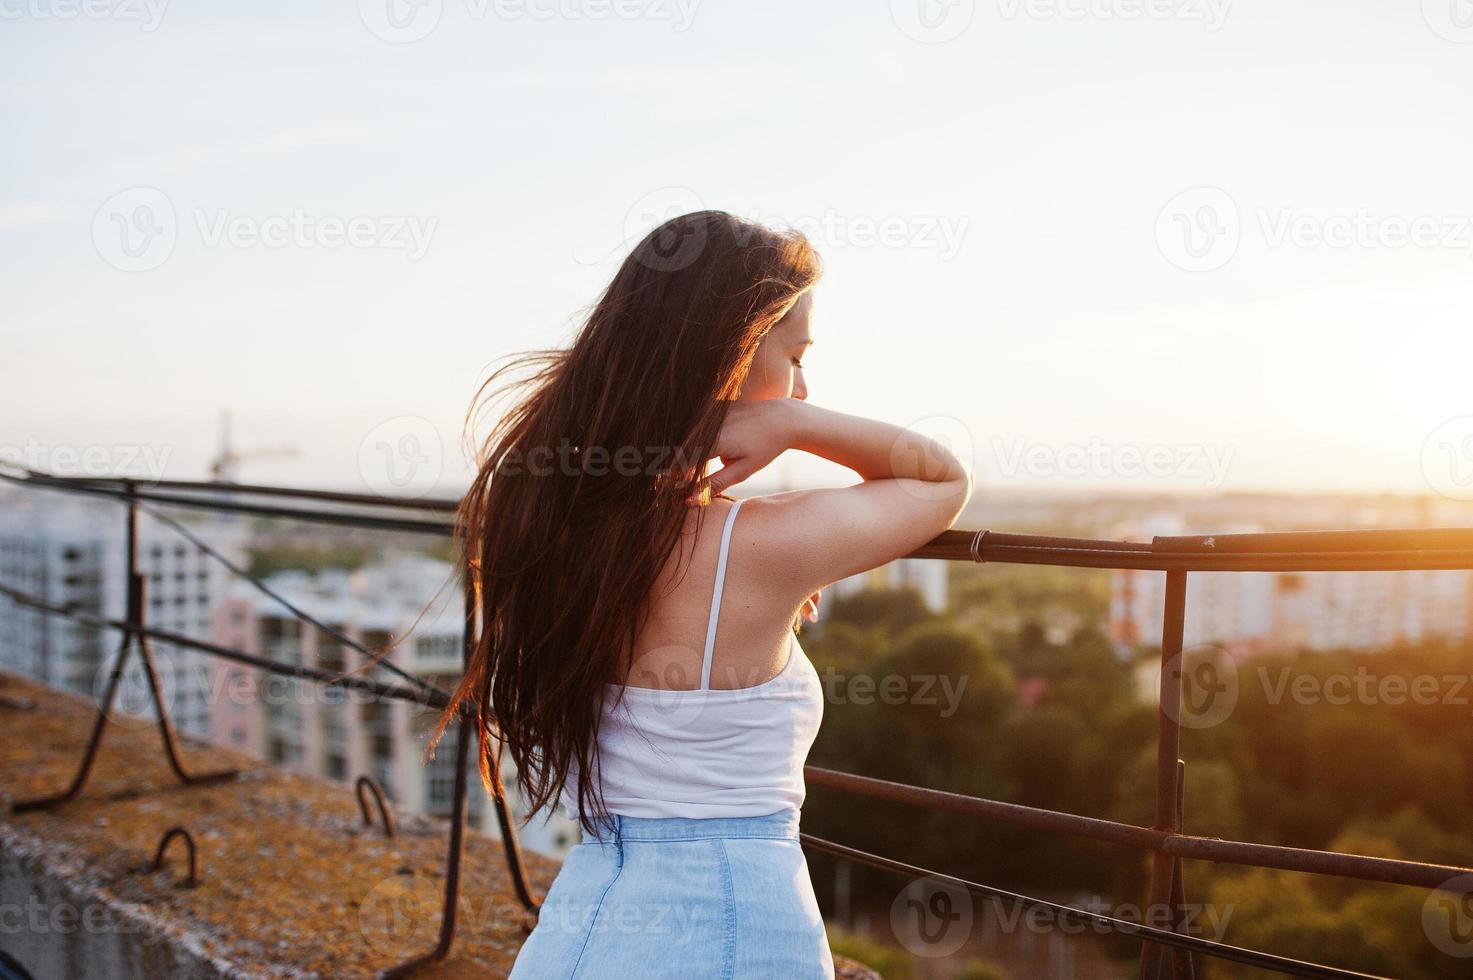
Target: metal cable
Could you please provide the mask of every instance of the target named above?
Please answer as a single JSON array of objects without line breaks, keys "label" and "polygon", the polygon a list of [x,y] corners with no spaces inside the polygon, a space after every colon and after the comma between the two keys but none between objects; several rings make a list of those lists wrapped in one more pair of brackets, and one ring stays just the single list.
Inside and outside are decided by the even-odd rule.
[{"label": "metal cable", "polygon": [[[434,685],[410,673],[387,659],[388,647],[381,653],[375,653],[331,626],[320,621],[273,590],[261,580],[200,539],[182,523],[150,506],[140,505],[140,509],[155,519],[167,524],[187,539],[196,547],[261,592],[282,605],[298,619],[311,625],[362,654],[375,664],[426,691],[436,690]],[[339,676],[354,676],[358,671],[344,671]],[[358,670],[367,669],[366,665]]]},{"label": "metal cable", "polygon": [[362,678],[341,676],[316,669],[277,661],[199,640],[173,632],[94,615],[72,607],[55,604],[0,583],[0,593],[17,603],[51,615],[59,615],[96,628],[129,631],[167,643],[219,657],[270,672],[317,682],[325,685],[350,688],[390,699],[408,701],[442,709],[448,705],[451,694],[434,686],[423,693]]},{"label": "metal cable", "polygon": [[948,875],[836,843],[802,832],[799,839],[805,845],[879,869],[916,878],[929,878],[944,882],[977,895],[1008,901],[1017,906],[1046,909],[1062,920],[1071,920],[1079,924],[1092,924],[1111,932],[1223,959],[1297,976],[1335,980],[1390,980],[1383,977],[1311,963],[1233,946],[1042,900]]},{"label": "metal cable", "polygon": [[[214,500],[152,492],[145,490],[114,489],[52,476],[12,463],[1,464],[23,470],[32,475],[23,478],[0,471],[0,478],[19,484],[64,492],[126,500],[144,500],[190,508],[241,513],[321,523],[447,536],[453,533],[453,521],[416,520],[407,518],[390,518],[346,512],[270,506],[225,500]],[[209,489],[215,492],[232,492],[232,487],[203,484],[197,489]]]}]

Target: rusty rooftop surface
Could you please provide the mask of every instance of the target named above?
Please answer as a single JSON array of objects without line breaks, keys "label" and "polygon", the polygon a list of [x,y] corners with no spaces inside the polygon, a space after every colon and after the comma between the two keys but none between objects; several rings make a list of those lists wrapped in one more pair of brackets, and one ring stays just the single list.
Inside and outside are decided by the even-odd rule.
[{"label": "rusty rooftop surface", "polygon": [[[236,976],[366,976],[433,948],[438,929],[446,831],[442,821],[400,815],[395,839],[387,839],[379,826],[364,826],[351,788],[275,769],[247,755],[185,739],[189,762],[202,767],[238,766],[244,772],[233,781],[210,786],[181,786],[169,769],[153,724],[109,724],[92,779],[77,800],[51,810],[7,815],[0,827],[0,846],[65,878],[81,903],[100,902],[135,909],[140,929],[163,929],[175,942],[201,951]],[[0,792],[17,799],[64,789],[84,749],[94,708],[88,701],[0,673],[0,723],[9,734],[0,743]],[[526,933],[499,844],[473,832],[467,835],[463,870],[460,932],[450,960],[423,976],[504,977]],[[197,842],[200,878],[196,887],[184,887],[184,849],[175,844],[158,873],[146,870],[166,829],[184,826]],[[557,862],[528,853],[528,871],[536,887],[545,889],[556,873]]]},{"label": "rusty rooftop surface", "polygon": [[[73,909],[105,907],[123,923],[115,930],[137,934],[139,976],[182,967],[181,958],[194,961],[182,975],[247,977],[367,977],[432,949],[439,931],[446,830],[444,821],[401,814],[392,840],[376,825],[365,827],[351,788],[284,771],[237,752],[183,738],[188,765],[204,768],[239,767],[242,774],[227,783],[181,786],[167,765],[153,721],[134,719],[108,725],[92,778],[78,799],[50,810],[10,813],[8,801],[59,791],[72,779],[96,710],[90,701],[0,671],[0,845],[8,869],[18,862],[30,878],[61,882]],[[447,961],[418,971],[424,977],[505,977],[533,920],[518,903],[499,842],[467,831],[456,942]],[[199,882],[186,886],[185,848],[173,843],[160,871],[147,870],[167,829],[186,827],[198,846]],[[530,852],[525,858],[532,885],[542,895],[558,870],[557,861]],[[877,976],[854,964],[839,963],[839,976],[856,979]],[[67,935],[53,924],[55,943],[68,943]]]}]

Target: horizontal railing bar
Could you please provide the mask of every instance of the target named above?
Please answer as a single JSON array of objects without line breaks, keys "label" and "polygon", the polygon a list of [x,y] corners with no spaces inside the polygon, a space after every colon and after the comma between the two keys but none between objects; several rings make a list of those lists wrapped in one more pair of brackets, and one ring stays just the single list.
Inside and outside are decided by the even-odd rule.
[{"label": "horizontal railing bar", "polygon": [[806,783],[892,801],[989,817],[1038,830],[1088,838],[1144,850],[1157,850],[1167,835],[1163,832],[1097,818],[1040,809],[1018,804],[989,800],[957,793],[914,786],[810,765],[804,769]]},{"label": "horizontal railing bar", "polygon": [[[92,485],[78,485],[72,481],[33,476],[16,482],[41,488],[125,500],[134,499],[190,508],[301,520],[310,522],[448,536],[454,528],[450,522],[383,517],[349,512],[282,507],[227,500],[212,500],[138,490],[132,491]],[[16,480],[1,473],[0,478]]]},{"label": "horizontal railing bar", "polygon": [[[1391,552],[1451,550],[1473,552],[1473,527],[1326,530],[1153,537],[1151,543],[986,531],[986,545],[991,548],[1012,547],[1184,554],[1350,552],[1354,551]],[[410,498],[279,485],[227,483],[215,481],[148,479],[124,477],[61,477],[26,468],[33,478],[82,485],[110,484],[120,487],[130,483],[142,490],[167,489],[194,492],[263,495],[382,507],[452,513],[458,509],[460,500],[429,498]],[[976,532],[960,530],[946,533],[955,541],[970,541]]]},{"label": "horizontal railing bar", "polygon": [[[1473,569],[1473,528],[1347,530],[1155,538],[1152,543],[1116,541],[950,529],[905,557],[1017,564],[1165,571],[1300,572],[1394,571]],[[214,500],[136,489],[132,497],[164,504],[351,526],[442,535],[453,534],[453,523],[338,511],[275,507],[232,500]],[[365,506],[414,507],[435,511],[452,511],[455,505],[447,501],[424,501],[320,491],[253,485],[251,491],[328,500],[350,499]],[[110,478],[59,478],[29,470],[30,476],[23,478],[0,472],[0,478],[41,487],[128,499],[129,491],[101,486],[103,482],[124,485],[129,481]],[[243,487],[194,481],[156,481],[161,485],[190,490],[235,491]]]},{"label": "horizontal railing bar", "polygon": [[[1210,555],[1093,551],[1071,551],[1047,549],[1001,548],[985,552],[982,561],[995,563],[1169,571],[1271,572],[1353,572],[1376,571],[1453,570],[1473,568],[1473,550],[1434,550],[1378,552],[1261,553]],[[968,555],[947,555],[953,560],[970,560]]]},{"label": "horizontal railing bar", "polygon": [[[1385,548],[1394,538],[1362,537],[1367,531],[1316,531],[1312,540],[1336,546],[1318,551],[1275,551],[1249,550],[1246,541],[1227,553],[1157,550],[1153,544],[1012,534],[987,530],[973,531],[947,530],[906,557],[995,563],[1167,571],[1232,571],[1236,572],[1425,570],[1473,568],[1473,544],[1456,532],[1444,540],[1455,547],[1425,547],[1401,550]],[[1240,536],[1266,539],[1264,544],[1281,543],[1278,534]],[[1375,545],[1383,545],[1382,550],[1366,550]],[[1434,529],[1437,535],[1450,532]]]},{"label": "horizontal railing bar", "polygon": [[182,522],[151,507],[139,507],[155,520],[164,523],[187,540],[197,549],[262,594],[270,598],[291,614],[294,619],[307,625],[358,652],[388,672],[423,690],[433,690],[433,685],[411,674],[332,626],[321,621],[296,605],[197,535]]},{"label": "horizontal railing bar", "polygon": [[423,520],[389,518],[340,512],[249,504],[241,502],[204,501],[186,496],[157,494],[139,491],[131,495],[136,499],[178,506],[224,511],[339,525],[437,535],[449,535],[453,529],[449,523]]},{"label": "horizontal railing bar", "polygon": [[[1139,553],[1151,553],[1152,547],[1149,543],[1118,540],[1103,540],[1041,535],[1029,535],[987,530],[982,533],[981,544],[986,548],[1002,548],[1007,547],[1037,549],[1054,549],[1072,552],[1083,551],[1101,551]],[[961,532],[970,535],[975,532]]]},{"label": "horizontal railing bar", "polygon": [[348,688],[388,699],[409,701],[441,709],[449,704],[449,694],[436,687],[418,691],[350,675],[340,674],[278,661],[200,640],[178,633],[104,617],[48,602],[0,583],[0,592],[19,604],[52,615],[59,615],[92,627],[131,631],[157,640],[257,668],[268,672],[317,682],[325,685]]},{"label": "horizontal railing bar", "polygon": [[1424,551],[1449,550],[1473,551],[1473,527],[1437,528],[1382,529],[1276,532],[1153,537],[1152,548],[1154,552],[1208,554],[1351,552]]},{"label": "horizontal railing bar", "polygon": [[243,484],[230,482],[111,477],[50,477],[85,484],[122,484],[132,483],[141,488],[152,490],[164,489],[194,492],[244,494],[256,496],[278,496],[298,499],[443,512],[455,512],[460,501],[437,498],[405,498],[343,491],[260,484]]},{"label": "horizontal railing bar", "polygon": [[[170,489],[190,492],[237,493],[316,500],[392,508],[452,512],[458,509],[459,501],[440,498],[408,498],[362,493],[290,486],[212,481],[155,479],[129,476],[59,476],[0,459],[0,466],[24,471],[30,479],[42,479],[85,486],[115,485],[121,487],[129,484],[146,489]],[[0,473],[0,477],[24,482],[24,479]]]},{"label": "horizontal railing bar", "polygon": [[810,766],[804,768],[807,783],[892,801],[995,819],[1025,827],[1200,860],[1304,872],[1352,879],[1437,889],[1456,876],[1473,874],[1473,869],[1442,865],[1182,835],[1096,818],[1041,809]]},{"label": "horizontal railing bar", "polygon": [[1063,920],[1072,920],[1080,926],[1091,924],[1111,932],[1197,952],[1216,958],[1273,970],[1295,976],[1341,980],[1386,980],[1373,975],[1297,960],[1272,954],[1216,942],[1187,934],[1172,932],[1135,922],[1054,903],[930,870],[833,842],[800,832],[801,843],[812,848],[876,868],[916,879],[925,878],[934,879],[988,898],[997,898],[1027,907],[1047,909]]}]

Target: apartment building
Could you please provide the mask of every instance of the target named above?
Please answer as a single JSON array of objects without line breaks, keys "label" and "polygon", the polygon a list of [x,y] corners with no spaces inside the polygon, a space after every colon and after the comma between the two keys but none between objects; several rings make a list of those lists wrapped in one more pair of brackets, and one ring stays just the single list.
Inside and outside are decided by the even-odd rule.
[{"label": "apartment building", "polygon": [[[1309,573],[1195,572],[1188,577],[1184,646],[1215,645],[1239,659],[1272,650],[1370,650],[1437,637],[1462,638],[1473,632],[1473,572],[1464,570],[1313,572]],[[1165,572],[1117,569],[1112,572],[1109,633],[1123,652],[1138,644],[1159,644],[1162,635],[1165,594]],[[1131,530],[1135,540],[1148,540],[1153,534],[1184,534],[1179,521],[1163,516]],[[1232,531],[1248,531],[1260,528],[1236,527]]]},{"label": "apartment building", "polygon": [[919,592],[926,606],[935,613],[942,613],[947,610],[949,602],[948,573],[947,562],[929,559],[902,558],[839,581],[830,586],[829,590],[835,598],[846,597],[871,589],[912,587]]},{"label": "apartment building", "polygon": [[[123,619],[127,612],[126,512],[120,502],[98,499],[81,499],[37,489],[11,495],[0,512],[0,583],[101,618]],[[0,620],[0,666],[51,686],[91,696],[103,692],[122,634],[14,605]],[[138,568],[145,576],[145,614],[148,625],[202,640],[211,637],[214,614],[231,573],[168,526],[142,512],[138,522]],[[207,656],[154,640],[153,647],[164,691],[178,730],[206,738],[212,731],[210,708],[215,663]],[[228,516],[179,516],[193,534],[234,561],[242,561],[246,540],[245,525]],[[133,657],[116,701],[121,712],[154,717],[139,661]]]},{"label": "apartment building", "polygon": [[[216,714],[216,740],[256,754],[273,764],[349,784],[365,773],[375,778],[397,807],[446,817],[452,808],[457,731],[450,729],[428,761],[423,754],[440,715],[437,709],[229,666]],[[264,580],[272,590],[370,651],[389,650],[387,661],[446,690],[461,675],[463,600],[452,565],[424,555],[399,552],[355,570],[283,571]],[[380,681],[404,683],[388,670],[368,664],[362,653],[291,615],[284,607],[245,582],[231,588],[217,615],[217,642],[278,660],[335,672],[355,671]],[[559,856],[580,839],[576,825],[554,812],[535,817],[519,833],[525,847]],[[472,761],[468,808],[471,825],[492,836],[499,836],[499,825]],[[526,813],[515,790],[515,773],[508,764],[504,775],[517,819]]]}]

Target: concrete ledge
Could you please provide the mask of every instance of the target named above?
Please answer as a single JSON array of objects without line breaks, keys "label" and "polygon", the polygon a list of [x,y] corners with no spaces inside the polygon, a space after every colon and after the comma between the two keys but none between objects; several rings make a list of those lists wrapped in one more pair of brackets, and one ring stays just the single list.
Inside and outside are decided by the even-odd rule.
[{"label": "concrete ledge", "polygon": [[[54,793],[68,785],[81,758],[94,709],[91,702],[0,673],[0,855],[0,947],[40,980],[77,977],[286,978],[366,976],[432,950],[438,936],[447,838],[443,822],[400,815],[397,837],[388,840],[378,827],[364,827],[350,789],[278,770],[237,753],[184,740],[186,766],[197,772],[235,766],[244,772],[229,782],[207,786],[181,786],[169,768],[155,726],[132,718],[108,726],[91,779],[78,799],[43,812],[10,813],[9,801]],[[421,974],[436,977],[505,977],[532,921],[515,897],[499,841],[467,832],[456,942],[449,960]],[[187,828],[198,846],[199,883],[186,886],[184,848],[175,841],[160,872],[147,870],[164,832],[175,824]],[[557,872],[557,862],[529,853],[526,861],[535,892],[542,895]],[[844,962],[840,977],[877,977],[858,965]]]}]

